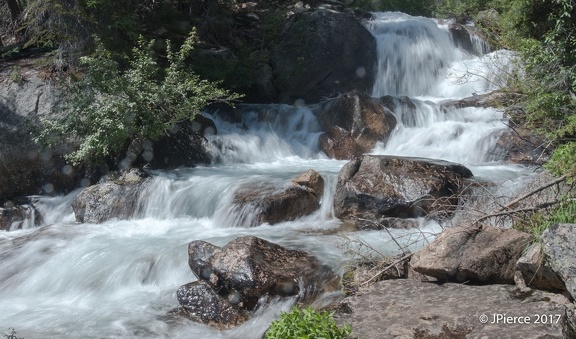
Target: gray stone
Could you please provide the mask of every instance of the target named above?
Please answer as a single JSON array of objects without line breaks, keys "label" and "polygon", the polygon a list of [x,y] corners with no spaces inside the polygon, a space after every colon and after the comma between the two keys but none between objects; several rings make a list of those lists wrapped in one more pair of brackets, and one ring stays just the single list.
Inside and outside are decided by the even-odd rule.
[{"label": "gray stone", "polygon": [[523,251],[532,238],[529,234],[512,229],[500,229],[492,227],[452,227],[446,229],[428,246],[421,249],[415,253],[411,260],[411,265],[414,270],[422,274],[434,277],[442,281],[451,281],[464,282],[469,281],[479,283],[501,283],[514,284],[515,266]]},{"label": "gray stone", "polygon": [[543,232],[542,239],[542,247],[548,266],[561,277],[566,287],[566,289],[573,299],[576,298],[576,249],[573,244],[576,244],[576,224],[552,224],[547,230]]},{"label": "gray stone", "polygon": [[540,244],[534,244],[525,251],[516,264],[516,271],[515,282],[518,287],[527,287],[555,292],[561,292],[566,290],[563,282],[560,278],[547,264],[542,251]]},{"label": "gray stone", "polygon": [[137,169],[131,169],[121,172],[111,174],[100,183],[86,188],[77,196],[72,205],[76,218],[77,222],[94,223],[100,223],[112,218],[125,219],[132,217],[135,213],[137,209],[138,196],[141,189],[148,176],[145,172]]},{"label": "gray stone", "polygon": [[[337,324],[351,324],[353,337],[370,339],[409,338],[567,338],[563,333],[566,326],[566,312],[568,302],[564,296],[541,291],[532,290],[528,293],[523,293],[513,286],[501,285],[471,286],[452,283],[437,284],[410,280],[390,280],[379,282],[361,290],[358,294],[343,301],[349,313],[341,313],[336,315]],[[529,323],[492,323],[495,314],[516,317],[528,317]],[[482,323],[479,318],[485,314],[488,323]],[[537,324],[537,320],[547,320]]]}]

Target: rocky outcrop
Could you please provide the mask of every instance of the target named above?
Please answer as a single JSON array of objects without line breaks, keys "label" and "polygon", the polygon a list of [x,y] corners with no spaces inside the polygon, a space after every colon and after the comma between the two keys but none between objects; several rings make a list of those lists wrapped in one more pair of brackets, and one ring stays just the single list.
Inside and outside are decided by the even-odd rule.
[{"label": "rocky outcrop", "polygon": [[107,176],[98,184],[87,187],[77,196],[72,205],[77,221],[85,223],[100,223],[113,218],[124,219],[132,217],[136,211],[137,207],[138,195],[142,187],[148,176],[145,172],[137,169],[130,169],[125,171],[116,173],[112,173]]},{"label": "rocky outcrop", "polygon": [[[39,72],[24,69],[14,66],[11,70],[7,68],[0,71],[0,90],[0,205],[4,202],[21,196],[39,194],[51,194],[57,192],[69,191],[74,188],[77,183],[75,169],[64,161],[61,155],[65,153],[64,144],[62,149],[49,149],[43,150],[32,140],[31,128],[37,125],[39,118],[52,116],[58,103],[59,97],[57,90],[47,81],[42,78]],[[19,81],[10,80],[14,72],[18,73]]]},{"label": "rocky outcrop", "polygon": [[235,205],[235,212],[240,215],[239,220],[240,224],[246,226],[256,226],[264,223],[275,224],[280,222],[293,220],[311,214],[319,208],[323,192],[323,179],[316,171],[310,170],[295,178],[289,186],[285,187],[278,187],[272,184],[253,183],[245,184],[236,191],[234,195],[233,202]]},{"label": "rocky outcrop", "polygon": [[499,159],[513,163],[533,165],[543,165],[549,158],[552,152],[548,147],[549,144],[544,137],[538,135],[526,128],[516,126],[513,130],[509,129],[500,134],[494,149],[491,153],[497,155]]},{"label": "rocky outcrop", "polygon": [[326,100],[312,108],[319,121],[322,128],[326,133],[322,135],[319,141],[320,147],[329,157],[339,159],[352,159],[372,150],[377,142],[385,143],[396,125],[396,119],[390,110],[383,107],[379,101],[359,91],[354,91],[344,94],[334,99]]},{"label": "rocky outcrop", "polygon": [[[189,264],[193,272],[202,282],[185,285],[179,289],[178,299],[184,309],[192,313],[194,318],[198,318],[198,314],[206,316],[199,318],[204,322],[210,323],[215,322],[224,327],[231,327],[244,319],[242,315],[244,311],[252,311],[263,297],[284,296],[297,296],[301,302],[310,302],[315,297],[324,292],[337,290],[340,286],[340,279],[331,269],[321,263],[314,257],[305,252],[287,249],[281,246],[253,236],[246,236],[237,238],[221,248],[202,241],[193,241],[188,246]],[[221,316],[218,311],[225,312]]]},{"label": "rocky outcrop", "polygon": [[[409,279],[382,281],[363,289],[356,295],[345,299],[340,308],[347,311],[335,314],[338,325],[350,324],[354,335],[359,338],[500,338],[508,339],[521,338],[573,338],[567,334],[569,319],[566,315],[570,308],[568,301],[561,295],[534,290],[529,293],[524,293],[513,286],[505,285],[471,286],[465,284],[447,283],[438,284]],[[516,317],[515,321],[499,319],[497,323],[493,318],[498,315]]]},{"label": "rocky outcrop", "polygon": [[334,210],[337,217],[343,219],[361,218],[371,220],[377,220],[383,217],[393,217],[410,218],[441,213],[447,213],[454,209],[458,202],[458,196],[463,186],[463,179],[471,177],[472,173],[465,167],[458,164],[437,160],[404,157],[373,155],[365,155],[361,159],[351,161],[342,168],[339,174],[334,203]]},{"label": "rocky outcrop", "polygon": [[338,93],[342,93],[357,89],[361,91],[371,90],[377,57],[375,40],[373,36],[354,16],[343,13],[325,9],[319,9],[295,14],[284,28],[281,39],[272,55],[271,61],[279,96],[280,102],[291,104],[296,102],[315,103],[326,97],[331,97]]},{"label": "rocky outcrop", "polygon": [[576,242],[576,224],[552,224],[542,235],[542,249],[547,261],[547,265],[561,278],[565,285],[566,289],[573,299],[576,299],[576,249],[573,247]]},{"label": "rocky outcrop", "polygon": [[512,229],[502,229],[491,227],[452,227],[446,229],[428,246],[421,249],[415,253],[411,260],[411,266],[415,271],[428,276],[434,277],[442,281],[470,282],[481,283],[495,283],[514,284],[515,266],[527,245],[532,239],[531,235]]}]

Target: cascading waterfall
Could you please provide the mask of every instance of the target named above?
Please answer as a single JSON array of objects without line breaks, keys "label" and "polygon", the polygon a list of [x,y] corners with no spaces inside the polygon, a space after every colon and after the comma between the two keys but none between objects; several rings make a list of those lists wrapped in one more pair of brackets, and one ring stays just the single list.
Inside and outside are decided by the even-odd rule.
[{"label": "cascading waterfall", "polygon": [[[170,318],[166,313],[179,306],[174,293],[178,287],[195,279],[187,266],[187,243],[200,239],[221,246],[240,235],[256,235],[288,247],[309,251],[337,270],[344,261],[341,237],[334,234],[340,223],[333,215],[332,204],[338,171],[347,162],[328,159],[316,146],[321,129],[309,108],[280,105],[270,105],[244,109],[241,122],[231,122],[215,112],[205,114],[215,121],[219,134],[210,137],[216,166],[154,172],[139,198],[137,216],[130,220],[112,220],[96,225],[75,223],[70,204],[77,191],[65,197],[38,197],[36,206],[43,216],[44,226],[0,234],[0,329],[12,327],[25,338],[99,338],[103,337],[174,338],[260,338],[272,320],[283,310],[288,310],[294,300],[279,300],[257,311],[257,317],[230,331],[218,331],[192,321]],[[505,52],[495,52],[479,57],[467,54],[455,47],[446,28],[429,19],[412,17],[399,13],[377,13],[367,26],[377,39],[380,53],[377,79],[372,96],[391,95],[397,104],[395,113],[400,123],[387,144],[376,146],[374,153],[440,158],[465,164],[479,177],[509,179],[523,176],[528,171],[521,167],[502,164],[498,155],[490,153],[497,137],[506,127],[501,113],[492,109],[441,109],[442,101],[485,92],[498,86],[494,79],[487,79],[489,72],[486,61],[495,67],[504,67],[511,56]],[[319,172],[326,180],[324,196],[320,210],[309,216],[272,226],[266,224],[248,228],[250,211],[239,212],[233,208],[233,193],[241,184],[265,182],[283,185],[296,175],[311,168]],[[376,248],[391,252],[395,247],[386,247],[385,233],[374,232],[356,232]],[[407,108],[405,99],[399,96],[409,96],[415,108]],[[423,224],[422,229],[437,229],[438,224]],[[409,234],[408,230],[390,230],[395,235]],[[424,239],[412,246],[422,246]]]}]

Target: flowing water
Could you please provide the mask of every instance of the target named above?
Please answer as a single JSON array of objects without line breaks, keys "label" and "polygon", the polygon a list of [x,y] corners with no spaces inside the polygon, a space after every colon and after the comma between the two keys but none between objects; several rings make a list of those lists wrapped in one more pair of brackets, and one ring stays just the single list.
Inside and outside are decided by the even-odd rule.
[{"label": "flowing water", "polygon": [[[187,265],[187,244],[193,240],[204,240],[220,246],[241,235],[255,235],[288,247],[309,251],[339,272],[346,263],[346,244],[341,235],[336,234],[341,222],[333,217],[332,203],[338,171],[347,162],[328,159],[316,146],[321,133],[318,122],[308,108],[285,105],[269,105],[267,119],[259,120],[257,111],[243,115],[243,123],[235,124],[222,119],[216,114],[206,113],[217,125],[219,135],[211,136],[212,152],[217,165],[168,171],[156,171],[139,200],[137,216],[129,220],[111,220],[99,225],[75,223],[70,204],[78,191],[64,197],[35,197],[36,205],[43,217],[43,226],[26,225],[22,231],[0,232],[0,332],[12,327],[24,338],[102,338],[107,337],[136,338],[260,338],[272,320],[283,310],[289,309],[294,300],[279,300],[257,311],[258,315],[246,323],[230,331],[218,331],[195,322],[167,317],[167,312],[179,306],[174,293],[178,287],[195,279]],[[395,113],[400,123],[387,144],[377,146],[372,153],[429,157],[459,162],[469,167],[477,178],[505,183],[511,191],[515,184],[530,174],[530,168],[503,164],[499,156],[491,151],[498,136],[506,127],[502,113],[495,110],[470,108],[444,111],[437,105],[443,101],[485,92],[498,87],[498,78],[490,78],[490,71],[505,68],[511,55],[504,51],[497,51],[478,57],[455,48],[446,26],[429,19],[412,17],[399,13],[378,13],[367,25],[378,41],[379,55],[378,73],[372,96],[392,95],[398,104]],[[327,182],[320,210],[310,216],[272,226],[266,224],[254,226],[252,211],[232,209],[232,195],[236,188],[247,182],[269,182],[285,185],[296,175],[311,168],[319,172]],[[392,230],[392,235],[416,248],[426,243],[425,235],[438,232],[440,225],[422,220],[420,230]],[[398,250],[387,232],[354,232],[350,237],[358,237],[386,254]],[[403,109],[400,96],[410,96],[417,110]]]}]

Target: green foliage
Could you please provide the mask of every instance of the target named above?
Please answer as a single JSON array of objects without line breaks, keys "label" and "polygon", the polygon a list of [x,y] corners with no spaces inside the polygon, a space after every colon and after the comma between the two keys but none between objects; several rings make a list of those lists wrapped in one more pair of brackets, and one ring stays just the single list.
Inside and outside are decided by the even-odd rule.
[{"label": "green foliage", "polygon": [[532,234],[537,243],[541,240],[542,233],[552,225],[559,223],[576,223],[576,201],[572,198],[563,198],[553,209],[546,213],[535,213],[526,221],[517,225],[515,228]]},{"label": "green foliage", "polygon": [[410,0],[358,0],[353,2],[353,7],[358,9],[370,11],[398,11],[417,16],[432,16],[435,9],[435,5],[434,1]]},{"label": "green foliage", "polygon": [[272,323],[266,334],[266,339],[316,339],[325,338],[336,339],[345,338],[350,335],[351,331],[350,326],[346,325],[341,328],[339,328],[328,311],[318,312],[310,307],[300,310],[294,306],[290,312],[282,312],[279,318]]},{"label": "green foliage", "polygon": [[97,163],[108,157],[115,157],[125,151],[132,140],[142,138],[154,140],[161,136],[177,123],[186,120],[190,120],[211,101],[230,101],[239,97],[219,87],[218,83],[202,80],[187,68],[185,61],[193,48],[194,35],[192,33],[177,52],[172,51],[169,40],[167,44],[167,68],[160,67],[152,52],[154,41],[146,42],[142,37],[127,62],[128,68],[123,71],[117,61],[112,57],[112,53],[101,46],[95,55],[81,58],[81,64],[86,67],[85,74],[71,84],[69,89],[70,97],[66,108],[68,113],[61,119],[43,121],[42,131],[36,140],[43,144],[57,144],[61,138],[71,138],[79,141],[79,149],[68,155],[68,160],[75,164],[86,163]]}]

